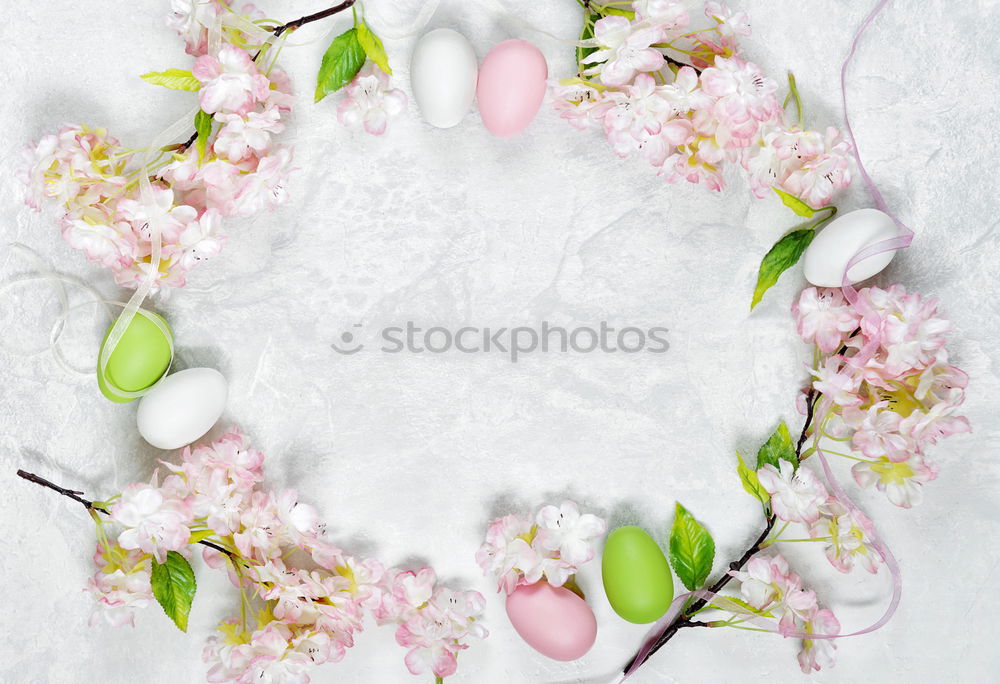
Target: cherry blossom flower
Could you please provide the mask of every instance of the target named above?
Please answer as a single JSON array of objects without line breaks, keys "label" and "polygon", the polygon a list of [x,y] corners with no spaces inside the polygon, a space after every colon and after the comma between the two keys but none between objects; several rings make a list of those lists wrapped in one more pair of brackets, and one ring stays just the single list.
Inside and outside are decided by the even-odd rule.
[{"label": "cherry blossom flower", "polygon": [[536,517],[537,526],[536,541],[544,549],[558,552],[560,559],[572,565],[580,565],[592,559],[596,553],[595,541],[603,536],[606,531],[606,525],[603,520],[591,514],[581,514],[573,501],[565,501],[558,507],[550,505],[540,509]]},{"label": "cherry blossom flower", "polygon": [[706,16],[718,22],[717,30],[725,37],[733,37],[737,35],[750,35],[751,29],[748,15],[744,12],[735,12],[728,7],[717,2],[710,1],[705,3],[705,12]]},{"label": "cherry blossom flower", "polygon": [[848,303],[839,289],[810,287],[802,291],[798,301],[792,306],[792,312],[796,319],[796,330],[805,343],[815,343],[822,353],[832,353],[841,347],[847,335],[856,329],[860,322],[860,316]]},{"label": "cherry blossom flower", "polygon": [[844,409],[844,420],[855,429],[851,438],[852,446],[871,459],[887,456],[893,461],[905,461],[916,448],[916,443],[900,431],[903,417],[898,413],[889,409],[889,401],[879,401],[864,409]]},{"label": "cherry blossom flower", "polygon": [[[802,672],[806,674],[825,668],[830,668],[834,666],[834,653],[836,649],[835,639],[803,639],[803,646],[797,657]],[[840,624],[833,612],[828,609],[820,609],[805,623],[804,630],[812,634],[835,635],[840,633]]]},{"label": "cherry blossom flower", "polygon": [[486,539],[476,554],[476,560],[486,575],[491,575],[498,583],[498,590],[510,594],[518,586],[523,583],[524,575],[535,570],[540,561],[539,554],[531,547],[532,527],[530,519],[522,516],[508,515],[491,522],[487,530]]},{"label": "cherry blossom flower", "polygon": [[260,73],[248,53],[244,50],[228,43],[221,46],[218,56],[202,55],[195,62],[192,72],[194,76],[203,85],[199,91],[199,100],[202,110],[213,115],[218,112],[244,114],[248,113],[255,103],[265,101],[270,93],[270,81]]},{"label": "cherry blossom flower", "polygon": [[345,88],[345,96],[338,105],[337,118],[343,125],[351,127],[362,125],[367,133],[374,135],[382,135],[386,130],[389,119],[398,115],[406,108],[407,96],[399,89],[389,89],[389,76],[376,65],[368,63]]},{"label": "cherry blossom flower", "polygon": [[510,515],[491,521],[487,529],[486,538],[476,555],[477,562],[487,576],[492,576],[498,583],[498,590],[510,594],[519,586],[534,584],[543,579],[553,586],[562,586],[577,572],[580,566],[595,556],[597,543],[606,530],[606,522],[590,514],[581,514],[575,503],[566,500],[559,506],[545,506],[536,513],[534,525],[528,516]]},{"label": "cherry blossom flower", "polygon": [[788,522],[814,523],[820,516],[820,505],[826,502],[828,496],[824,486],[810,469],[802,465],[796,469],[792,463],[783,459],[779,461],[781,471],[768,463],[758,470],[758,480],[771,496],[772,509],[777,517]]},{"label": "cherry blossom flower", "polygon": [[99,543],[93,561],[102,568],[88,581],[87,591],[95,598],[95,607],[90,619],[91,626],[102,620],[112,626],[134,625],[135,611],[146,607],[152,600],[150,556],[138,551],[128,551],[118,546],[107,548]]},{"label": "cherry blossom flower", "polygon": [[765,76],[757,65],[735,58],[717,58],[712,66],[701,73],[701,84],[706,93],[716,99],[714,111],[729,128],[733,137],[750,138],[757,130],[757,123],[772,118],[782,110],[774,95],[778,84]]},{"label": "cherry blossom flower", "polygon": [[825,553],[831,564],[840,572],[849,573],[857,560],[868,572],[875,574],[878,569],[879,557],[871,542],[874,532],[874,526],[870,519],[858,510],[848,508],[832,497],[820,509],[823,515],[808,528],[810,536],[816,538],[827,538]]},{"label": "cherry blossom flower", "polygon": [[110,518],[126,528],[118,537],[118,542],[122,548],[130,550],[139,549],[154,556],[159,563],[165,562],[168,551],[175,551],[185,548],[190,536],[189,522],[193,519],[190,505],[185,501],[165,498],[156,487],[143,483],[134,483],[125,489],[120,500],[110,507]]},{"label": "cherry blossom flower", "polygon": [[922,486],[937,478],[938,468],[918,456],[912,456],[908,461],[894,462],[887,457],[883,456],[875,460],[859,462],[852,467],[852,474],[856,482],[862,487],[869,487],[874,484],[879,491],[884,492],[889,500],[898,507],[909,508],[920,503],[923,498]]},{"label": "cherry blossom flower", "polygon": [[822,207],[829,204],[835,191],[850,185],[852,178],[850,168],[850,145],[845,141],[840,140],[840,133],[833,127],[827,129],[824,149],[808,156],[804,155],[796,157],[799,163],[780,183],[783,188],[791,194],[800,198],[812,207]]},{"label": "cherry blossom flower", "polygon": [[686,7],[683,3],[676,0],[635,0],[631,5],[636,14],[636,19],[646,22],[665,31],[677,31],[687,26],[690,20]]},{"label": "cherry blossom flower", "polygon": [[579,78],[571,79],[554,79],[550,81],[550,100],[560,117],[566,120],[574,127],[580,129],[586,129],[594,119],[591,114],[603,101],[603,93],[592,84]]},{"label": "cherry blossom flower", "polygon": [[841,406],[853,406],[859,404],[861,400],[857,393],[860,387],[861,379],[851,372],[850,367],[844,364],[839,357],[831,357],[825,360],[823,367],[809,371],[817,378],[813,384],[814,389],[828,397],[833,402]]},{"label": "cherry blossom flower", "polygon": [[253,156],[263,156],[270,148],[273,134],[280,133],[285,127],[280,121],[280,114],[276,106],[268,105],[261,112],[251,111],[243,115],[235,113],[217,113],[215,119],[223,124],[212,146],[217,155],[234,163],[240,162]]},{"label": "cherry blossom flower", "polygon": [[665,63],[663,55],[651,46],[664,38],[663,32],[659,27],[638,28],[632,25],[627,18],[617,16],[607,16],[594,23],[594,38],[598,45],[597,49],[583,60],[585,64],[596,64],[584,71],[584,75],[599,75],[602,83],[611,86],[625,85],[639,72],[649,72],[659,70]]}]

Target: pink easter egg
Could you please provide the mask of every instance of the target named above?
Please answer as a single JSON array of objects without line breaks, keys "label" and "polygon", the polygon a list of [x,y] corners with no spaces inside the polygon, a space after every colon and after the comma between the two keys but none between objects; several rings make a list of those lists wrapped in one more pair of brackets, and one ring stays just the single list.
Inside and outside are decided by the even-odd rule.
[{"label": "pink easter egg", "polygon": [[476,93],[480,113],[484,124],[489,131],[499,137],[511,137],[525,130],[540,108],[546,94],[547,65],[543,55],[534,45],[522,40],[507,40],[496,45],[486,56],[480,68]]},{"label": "pink easter egg", "polygon": [[527,644],[542,654],[554,660],[565,661],[576,660],[588,652],[596,640],[597,630],[596,619],[591,609],[581,597],[564,587],[554,587],[542,581],[534,584],[518,587],[506,600],[506,610],[512,626]]}]

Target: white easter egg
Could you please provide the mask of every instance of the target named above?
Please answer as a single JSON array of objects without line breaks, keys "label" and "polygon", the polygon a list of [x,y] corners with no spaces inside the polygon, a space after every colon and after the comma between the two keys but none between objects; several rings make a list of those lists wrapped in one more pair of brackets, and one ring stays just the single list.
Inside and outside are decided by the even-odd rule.
[{"label": "white easter egg", "polygon": [[228,395],[228,385],[224,376],[213,368],[190,368],[167,376],[140,400],[137,415],[137,426],[142,437],[153,446],[163,449],[176,449],[190,444],[208,432],[218,420],[225,408]]},{"label": "white easter egg", "polygon": [[[898,236],[898,228],[890,216],[874,208],[866,208],[853,211],[836,218],[818,233],[804,253],[803,262],[803,272],[807,281],[818,287],[841,287],[844,272],[852,258],[866,247]],[[853,284],[871,277],[882,271],[893,260],[896,250],[890,250],[868,257],[852,266],[848,274],[848,281]]]},{"label": "white easter egg", "polygon": [[449,128],[458,124],[470,109],[475,96],[478,72],[476,55],[470,43],[462,34],[448,28],[440,28],[431,31],[422,36],[417,43],[411,59],[410,76],[413,93],[425,121],[438,128]]}]

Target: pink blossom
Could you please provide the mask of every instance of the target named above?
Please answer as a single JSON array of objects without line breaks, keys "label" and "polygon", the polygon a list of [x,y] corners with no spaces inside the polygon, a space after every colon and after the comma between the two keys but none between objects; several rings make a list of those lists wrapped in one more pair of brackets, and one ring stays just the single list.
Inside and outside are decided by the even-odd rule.
[{"label": "pink blossom", "polygon": [[802,291],[798,301],[791,308],[797,322],[797,331],[804,342],[816,344],[823,353],[829,354],[840,348],[849,333],[855,330],[860,322],[860,316],[847,302],[839,289],[810,287]]},{"label": "pink blossom", "polygon": [[550,83],[550,95],[553,106],[563,119],[567,120],[574,127],[580,129],[586,129],[592,120],[592,114],[597,106],[603,102],[603,93],[582,79],[570,79],[558,80],[552,79]]},{"label": "pink blossom", "polygon": [[922,486],[936,478],[938,473],[937,467],[927,462],[918,456],[913,456],[908,461],[894,462],[884,456],[872,461],[857,462],[852,468],[852,475],[859,485],[866,488],[874,484],[879,491],[884,492],[891,503],[904,508],[909,508],[920,503],[923,498]]},{"label": "pink blossom", "polygon": [[807,157],[799,158],[799,165],[787,175],[781,183],[783,189],[800,198],[812,207],[822,207],[828,205],[835,191],[849,186],[852,180],[850,168],[850,146],[847,142],[840,140],[840,133],[833,127],[827,129],[825,140],[825,147],[822,151]]},{"label": "pink blossom", "polygon": [[594,557],[596,553],[596,544],[606,531],[605,521],[589,513],[581,514],[576,504],[571,501],[565,501],[558,507],[551,505],[541,508],[536,515],[537,531],[535,541],[544,549],[558,552],[561,560],[573,566],[581,565]]},{"label": "pink blossom", "polygon": [[202,86],[199,92],[199,99],[202,110],[210,114],[220,112],[242,114],[248,113],[256,103],[266,101],[270,92],[270,84],[266,76],[259,73],[248,52],[228,43],[221,47],[218,56],[204,55],[198,57],[192,70],[194,77],[200,81]]},{"label": "pink blossom", "polygon": [[498,590],[509,594],[523,582],[525,574],[534,571],[540,560],[530,543],[532,525],[530,519],[522,516],[509,515],[492,521],[489,525],[484,542],[476,553],[476,560],[486,575],[491,575],[498,583]]},{"label": "pink blossom", "polygon": [[771,496],[771,503],[774,513],[782,520],[789,522],[813,523],[821,516],[819,508],[826,500],[828,495],[824,486],[810,469],[800,465],[797,470],[792,463],[783,459],[779,461],[780,471],[771,464],[767,464],[758,470],[758,480]]},{"label": "pink blossom", "polygon": [[584,71],[584,75],[599,75],[602,83],[611,86],[625,85],[639,72],[649,72],[659,70],[666,63],[663,56],[657,49],[650,47],[664,38],[663,32],[659,27],[638,28],[630,23],[628,19],[618,16],[607,16],[594,23],[594,36],[599,48],[582,60],[587,64],[596,64]]},{"label": "pink blossom", "polygon": [[636,0],[631,4],[636,15],[636,19],[657,27],[664,31],[677,31],[686,27],[690,20],[687,9],[683,3],[676,0]]},{"label": "pink blossom", "polygon": [[705,3],[705,15],[718,23],[717,29],[723,37],[734,37],[738,35],[750,35],[751,29],[748,15],[744,12],[735,12],[728,7],[720,3],[711,1]]},{"label": "pink blossom", "polygon": [[345,97],[339,104],[337,112],[338,119],[343,125],[351,127],[362,124],[366,132],[373,135],[382,135],[386,130],[389,119],[398,115],[405,109],[407,102],[406,94],[397,89],[389,89],[389,76],[376,65],[368,63],[345,88]]},{"label": "pink blossom", "polygon": [[175,551],[186,548],[190,535],[188,525],[192,518],[190,504],[184,500],[166,499],[158,489],[146,483],[134,483],[125,489],[120,500],[110,507],[110,518],[126,528],[118,537],[118,543],[125,549],[139,549],[154,556],[160,564],[166,561],[167,551]]},{"label": "pink blossom", "polygon": [[884,455],[889,457],[891,461],[903,461],[908,459],[911,453],[916,447],[916,443],[901,432],[900,428],[903,418],[899,413],[888,409],[889,402],[880,400],[866,409],[851,408],[844,411],[844,417],[848,424],[853,426],[852,445],[869,458],[878,458]]},{"label": "pink blossom", "polygon": [[879,557],[871,542],[875,532],[873,524],[869,518],[856,509],[849,509],[832,497],[821,507],[822,516],[808,528],[810,536],[816,538],[826,538],[825,553],[831,564],[841,572],[846,573],[852,570],[857,560],[867,571],[874,574],[878,569]]},{"label": "pink blossom", "polygon": [[862,402],[861,397],[857,394],[860,387],[861,379],[851,372],[851,368],[845,365],[839,357],[829,357],[821,368],[809,371],[817,378],[813,384],[814,389],[823,394],[836,404],[842,406],[853,406]]},{"label": "pink blossom", "polygon": [[251,111],[244,114],[221,112],[215,115],[215,120],[223,124],[212,146],[216,154],[234,163],[242,161],[254,156],[262,157],[269,151],[273,134],[280,133],[285,127],[280,121],[280,114],[276,106],[268,105],[261,112]]},{"label": "pink blossom", "polygon": [[750,139],[757,130],[757,123],[771,118],[780,112],[780,106],[775,97],[778,84],[766,77],[757,65],[735,58],[717,58],[712,66],[701,72],[701,84],[706,93],[716,99],[714,110],[720,121],[724,122],[733,137]]},{"label": "pink blossom", "polygon": [[[836,649],[835,639],[803,639],[803,647],[797,657],[802,673],[809,674],[813,671],[818,671],[822,668],[830,668],[834,666],[834,653]],[[840,633],[840,624],[833,612],[828,609],[819,609],[804,626],[804,630],[812,634],[835,635]]]},{"label": "pink blossom", "polygon": [[137,609],[142,609],[149,605],[153,598],[151,586],[151,568],[148,555],[135,550],[128,551],[116,545],[108,549],[99,543],[93,561],[102,568],[88,581],[87,591],[94,597],[96,602],[90,620],[90,626],[102,620],[113,626],[134,625],[134,614]]}]

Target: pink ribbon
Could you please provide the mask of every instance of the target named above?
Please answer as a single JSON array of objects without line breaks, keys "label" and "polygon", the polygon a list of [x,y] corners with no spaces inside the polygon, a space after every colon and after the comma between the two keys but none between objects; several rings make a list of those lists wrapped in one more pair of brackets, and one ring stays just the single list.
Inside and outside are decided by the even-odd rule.
[{"label": "pink ribbon", "polygon": [[858,171],[877,209],[889,216],[897,226],[899,235],[867,246],[852,257],[845,269],[842,281],[842,289],[848,301],[855,305],[858,298],[857,291],[849,281],[847,275],[853,266],[871,257],[883,253],[908,248],[912,242],[914,233],[900,218],[890,211],[880,191],[864,167],[848,114],[847,95],[847,74],[849,66],[858,48],[862,35],[890,0],[881,0],[862,23],[855,34],[848,54],[841,67],[841,87],[845,129],[853,150]]},{"label": "pink ribbon", "polygon": [[[848,68],[856,52],[863,34],[890,0],[880,0],[856,31],[848,54],[841,67],[841,84],[845,129],[853,149],[859,173],[877,208],[893,220],[900,232],[897,236],[869,245],[857,253],[849,262],[843,275],[842,286],[845,296],[853,305],[857,303],[858,293],[849,281],[847,274],[853,266],[870,257],[892,250],[905,249],[911,245],[915,233],[889,210],[883,196],[863,165],[848,114],[846,85]],[[836,639],[863,635],[878,630],[890,621],[900,603],[902,590],[901,570],[896,559],[874,528],[870,532],[870,543],[891,575],[893,593],[883,615],[868,627],[845,634],[818,634],[801,631],[783,632],[784,637],[817,640]],[[693,598],[702,599],[710,603],[717,598],[726,599],[723,595],[706,590],[698,590],[679,595],[673,601],[664,616],[653,625],[631,665],[618,681],[623,682],[638,670],[663,635],[679,617],[687,601]],[[860,512],[836,479],[824,453],[819,446],[820,430],[815,430],[813,444],[833,496],[852,512]],[[761,617],[750,617],[746,621],[768,632],[779,633],[771,620]],[[831,404],[826,400],[817,407],[817,415],[824,415]]]}]

